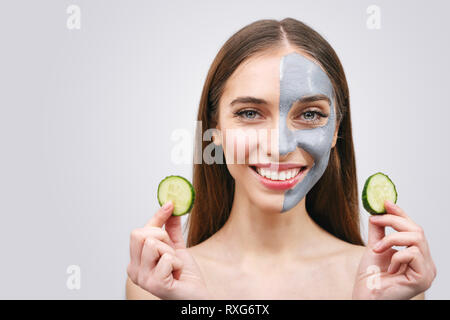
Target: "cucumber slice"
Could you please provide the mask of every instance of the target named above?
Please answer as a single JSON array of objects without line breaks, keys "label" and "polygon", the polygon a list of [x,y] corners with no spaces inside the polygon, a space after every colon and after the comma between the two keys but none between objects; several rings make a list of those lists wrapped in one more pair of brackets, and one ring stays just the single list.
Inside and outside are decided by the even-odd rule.
[{"label": "cucumber slice", "polygon": [[195,197],[195,193],[194,189],[192,185],[188,180],[180,176],[172,175],[170,176],[166,176],[159,184],[157,194],[158,201],[161,206],[168,201],[172,200],[174,207],[172,215],[179,216],[183,215],[189,212],[192,208],[194,201]]},{"label": "cucumber slice", "polygon": [[390,178],[385,174],[379,172],[370,176],[366,181],[363,189],[362,196],[362,202],[365,209],[371,214],[383,214],[387,212],[384,206],[384,201],[389,200],[396,204],[397,198],[397,193],[396,188],[394,184]]}]

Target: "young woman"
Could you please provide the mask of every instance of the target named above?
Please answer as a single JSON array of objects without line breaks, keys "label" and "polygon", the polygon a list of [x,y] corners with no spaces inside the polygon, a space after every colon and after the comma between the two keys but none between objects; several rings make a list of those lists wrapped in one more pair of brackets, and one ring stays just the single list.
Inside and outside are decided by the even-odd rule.
[{"label": "young woman", "polygon": [[[227,41],[216,56],[207,76],[200,103],[198,119],[202,124],[202,135],[207,129],[216,128],[213,138],[217,157],[222,149],[224,162],[194,164],[193,178],[196,200],[188,219],[189,232],[186,246],[182,234],[180,217],[171,216],[173,205],[170,201],[157,212],[145,226],[132,231],[130,246],[131,261],[128,267],[127,294],[128,299],[396,299],[423,298],[423,293],[430,286],[437,273],[423,231],[398,205],[386,202],[387,215],[370,217],[368,243],[364,246],[360,233],[357,183],[352,135],[348,88],[344,72],[336,53],[324,38],[301,22],[289,18],[281,21],[261,20],[244,27]],[[252,143],[248,139],[253,132],[267,132]],[[384,230],[387,225],[399,231],[386,236]],[[244,161],[236,161],[239,149],[244,151]],[[204,140],[197,148],[203,150],[209,142]],[[391,246],[406,246],[401,250],[395,250]]]}]

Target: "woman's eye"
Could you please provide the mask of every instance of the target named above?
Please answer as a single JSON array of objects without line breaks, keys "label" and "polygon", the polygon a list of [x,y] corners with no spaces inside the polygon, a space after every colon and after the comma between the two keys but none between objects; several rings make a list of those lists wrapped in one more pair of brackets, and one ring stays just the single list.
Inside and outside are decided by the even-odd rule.
[{"label": "woman's eye", "polygon": [[294,127],[299,128],[312,128],[325,125],[327,123],[327,119],[329,115],[324,113],[322,110],[308,108],[297,113],[297,115],[292,118]]},{"label": "woman's eye", "polygon": [[238,111],[236,114],[240,117],[245,119],[249,119],[252,120],[256,118],[259,114],[256,110],[241,110],[243,111]]},{"label": "woman's eye", "polygon": [[311,111],[308,111],[303,114],[305,119],[308,120],[314,120],[316,115],[317,115],[316,113]]},{"label": "woman's eye", "polygon": [[326,117],[326,115],[320,112],[316,111],[313,111],[309,110],[311,111],[306,111],[301,114],[301,118],[309,122],[317,122]]}]

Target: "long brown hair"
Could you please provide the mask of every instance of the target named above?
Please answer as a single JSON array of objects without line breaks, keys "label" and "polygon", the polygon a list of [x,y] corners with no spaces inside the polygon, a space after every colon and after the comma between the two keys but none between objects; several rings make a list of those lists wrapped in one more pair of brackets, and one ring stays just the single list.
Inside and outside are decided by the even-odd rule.
[{"label": "long brown hair", "polygon": [[[218,53],[209,70],[202,92],[197,119],[202,124],[202,130],[197,130],[196,144],[194,152],[202,151],[210,142],[202,140],[203,132],[217,125],[218,105],[226,81],[241,63],[256,53],[282,46],[285,41],[309,54],[324,68],[333,85],[336,94],[337,122],[339,129],[336,145],[331,152],[328,166],[323,175],[306,196],[306,209],[313,220],[321,227],[337,237],[352,244],[363,245],[359,227],[359,208],[354,149],[352,135],[348,86],[343,68],[334,50],[322,36],[305,24],[292,18],[287,18],[281,21],[273,20],[259,20],[244,27],[227,40]],[[194,160],[193,177],[193,184],[196,194],[196,200],[188,219],[188,230],[187,247],[193,246],[207,239],[220,229],[228,219],[232,206],[235,187],[233,178],[224,164],[207,164],[203,162],[198,165]]]}]

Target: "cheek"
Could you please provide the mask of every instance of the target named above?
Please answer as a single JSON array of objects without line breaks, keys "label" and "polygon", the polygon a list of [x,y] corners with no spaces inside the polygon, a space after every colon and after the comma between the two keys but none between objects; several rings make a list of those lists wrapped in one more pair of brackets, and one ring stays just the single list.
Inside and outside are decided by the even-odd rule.
[{"label": "cheek", "polygon": [[242,130],[244,129],[227,129],[223,134],[223,147],[227,163],[241,164],[248,163],[248,159],[258,152],[260,139],[256,130],[250,129]]}]

